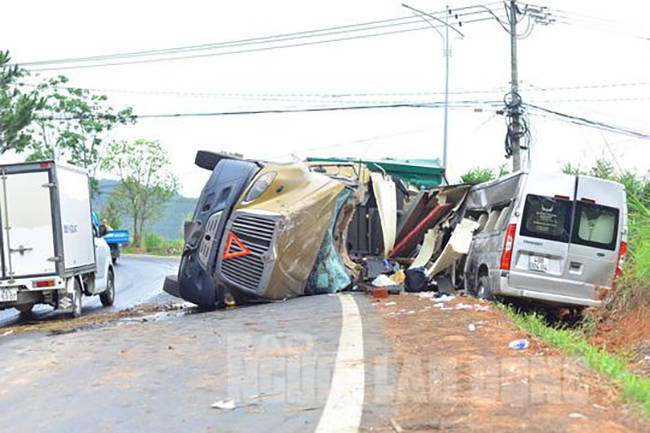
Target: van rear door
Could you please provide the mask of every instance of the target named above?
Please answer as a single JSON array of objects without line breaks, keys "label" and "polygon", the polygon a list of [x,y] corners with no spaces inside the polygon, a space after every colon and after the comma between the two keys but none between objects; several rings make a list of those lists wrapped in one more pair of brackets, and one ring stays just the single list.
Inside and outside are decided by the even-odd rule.
[{"label": "van rear door", "polygon": [[571,226],[571,217],[574,198],[576,177],[564,174],[558,174],[538,176],[530,174],[526,182],[521,199],[521,205],[517,207],[521,212],[515,237],[512,261],[510,267],[509,284],[515,287],[521,287],[530,290],[562,294],[566,292],[566,288],[562,281],[566,272]]},{"label": "van rear door", "polygon": [[566,278],[583,287],[581,296],[591,298],[597,296],[594,291],[594,287],[610,288],[615,274],[622,231],[625,227],[625,192],[623,186],[617,183],[579,175],[576,193],[576,205],[573,224]]},{"label": "van rear door", "polygon": [[3,256],[3,277],[15,278],[56,273],[54,242],[54,229],[52,216],[50,178],[49,170],[36,171],[10,174],[3,173],[0,186],[0,204],[2,224]]}]

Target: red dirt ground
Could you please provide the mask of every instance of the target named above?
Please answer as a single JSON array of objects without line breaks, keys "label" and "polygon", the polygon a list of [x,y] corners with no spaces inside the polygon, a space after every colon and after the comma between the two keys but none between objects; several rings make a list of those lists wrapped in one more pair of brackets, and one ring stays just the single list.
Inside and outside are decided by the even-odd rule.
[{"label": "red dirt ground", "polygon": [[[650,431],[650,426],[639,419],[634,411],[620,403],[614,383],[595,373],[578,360],[566,357],[518,329],[493,305],[470,298],[459,298],[443,304],[445,308],[435,307],[435,300],[412,295],[401,295],[382,300],[370,300],[383,318],[387,337],[395,349],[394,365],[399,369],[394,419],[380,431],[424,431],[441,430],[498,432],[505,431],[621,431]],[[508,348],[509,341],[525,338],[531,343],[527,349],[518,351]]]},{"label": "red dirt ground", "polygon": [[592,343],[597,344],[617,353],[627,353],[631,355],[632,359],[631,363],[636,373],[646,376],[650,376],[650,307],[642,305],[629,312],[625,313],[611,314],[601,319],[591,340]]}]

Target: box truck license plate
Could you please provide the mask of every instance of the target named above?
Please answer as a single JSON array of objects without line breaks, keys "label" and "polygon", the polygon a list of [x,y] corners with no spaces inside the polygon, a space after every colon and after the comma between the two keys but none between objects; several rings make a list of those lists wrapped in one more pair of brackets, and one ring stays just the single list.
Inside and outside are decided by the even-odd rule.
[{"label": "box truck license plate", "polygon": [[540,256],[531,255],[529,261],[529,269],[537,271],[546,272],[548,271],[548,262],[549,262],[548,258]]},{"label": "box truck license plate", "polygon": [[9,288],[5,289],[0,289],[0,302],[6,302],[17,301],[18,297],[18,289],[16,288]]}]

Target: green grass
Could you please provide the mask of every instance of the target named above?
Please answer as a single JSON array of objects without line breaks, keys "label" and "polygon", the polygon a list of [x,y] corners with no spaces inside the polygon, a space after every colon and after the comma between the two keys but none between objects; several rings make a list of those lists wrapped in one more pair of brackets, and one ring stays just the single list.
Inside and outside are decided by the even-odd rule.
[{"label": "green grass", "polygon": [[168,240],[153,232],[145,232],[143,236],[141,248],[134,248],[131,246],[125,248],[123,253],[132,254],[148,254],[162,256],[180,256],[183,250],[184,244],[183,240]]},{"label": "green grass", "polygon": [[630,371],[627,360],[624,356],[608,353],[606,349],[597,347],[588,343],[583,332],[579,330],[572,330],[547,326],[543,317],[537,314],[520,314],[511,307],[501,306],[505,313],[514,323],[531,334],[570,355],[583,358],[590,367],[600,374],[612,378],[619,388],[625,402],[637,405],[645,418],[650,421],[650,380],[636,376]]}]

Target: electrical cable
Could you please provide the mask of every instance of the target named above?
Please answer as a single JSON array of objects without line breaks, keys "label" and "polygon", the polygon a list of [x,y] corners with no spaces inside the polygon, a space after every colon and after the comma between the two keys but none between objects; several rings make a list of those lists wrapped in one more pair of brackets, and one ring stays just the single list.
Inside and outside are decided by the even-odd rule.
[{"label": "electrical cable", "polygon": [[569,122],[606,131],[643,139],[650,139],[650,133],[632,130],[632,129],[609,124],[602,122],[563,113],[531,104],[525,104],[526,106],[557,117]]},{"label": "electrical cable", "polygon": [[[273,114],[302,113],[336,111],[346,111],[372,109],[403,108],[439,108],[445,106],[443,101],[438,103],[405,103],[374,105],[363,105],[332,107],[316,107],[292,109],[245,110],[239,111],[206,112],[194,113],[180,113],[136,115],[130,116],[136,119],[167,118],[198,117],[229,116],[238,115]],[[87,116],[42,116],[37,120],[60,121],[81,120],[90,119],[103,118],[107,116]],[[456,103],[470,102],[474,104],[480,103],[487,104],[498,104],[500,101],[460,101]],[[469,108],[466,106],[451,106],[448,108]]]},{"label": "electrical cable", "polygon": [[[304,46],[372,37],[397,34],[428,29],[431,27],[419,27],[353,36],[288,44],[276,46],[267,46],[213,53],[129,61],[84,65],[62,66],[47,67],[47,65],[55,65],[61,63],[77,63],[91,61],[135,58],[139,57],[154,56],[196,51],[202,51],[253,45],[274,43],[336,35],[357,32],[382,29],[398,25],[422,23],[415,17],[410,17],[413,22],[386,25],[349,30],[341,30],[309,35],[303,33],[311,33],[320,31],[301,32],[293,34],[212,44],[210,47],[199,46],[161,50],[155,50],[131,53],[81,58],[19,63],[20,66],[34,72],[56,70],[74,69],[133,64],[151,63],[164,61],[177,60],[235,54]],[[459,17],[482,14],[483,11],[460,13]],[[489,20],[485,18],[477,18],[462,22],[466,24]]]}]

